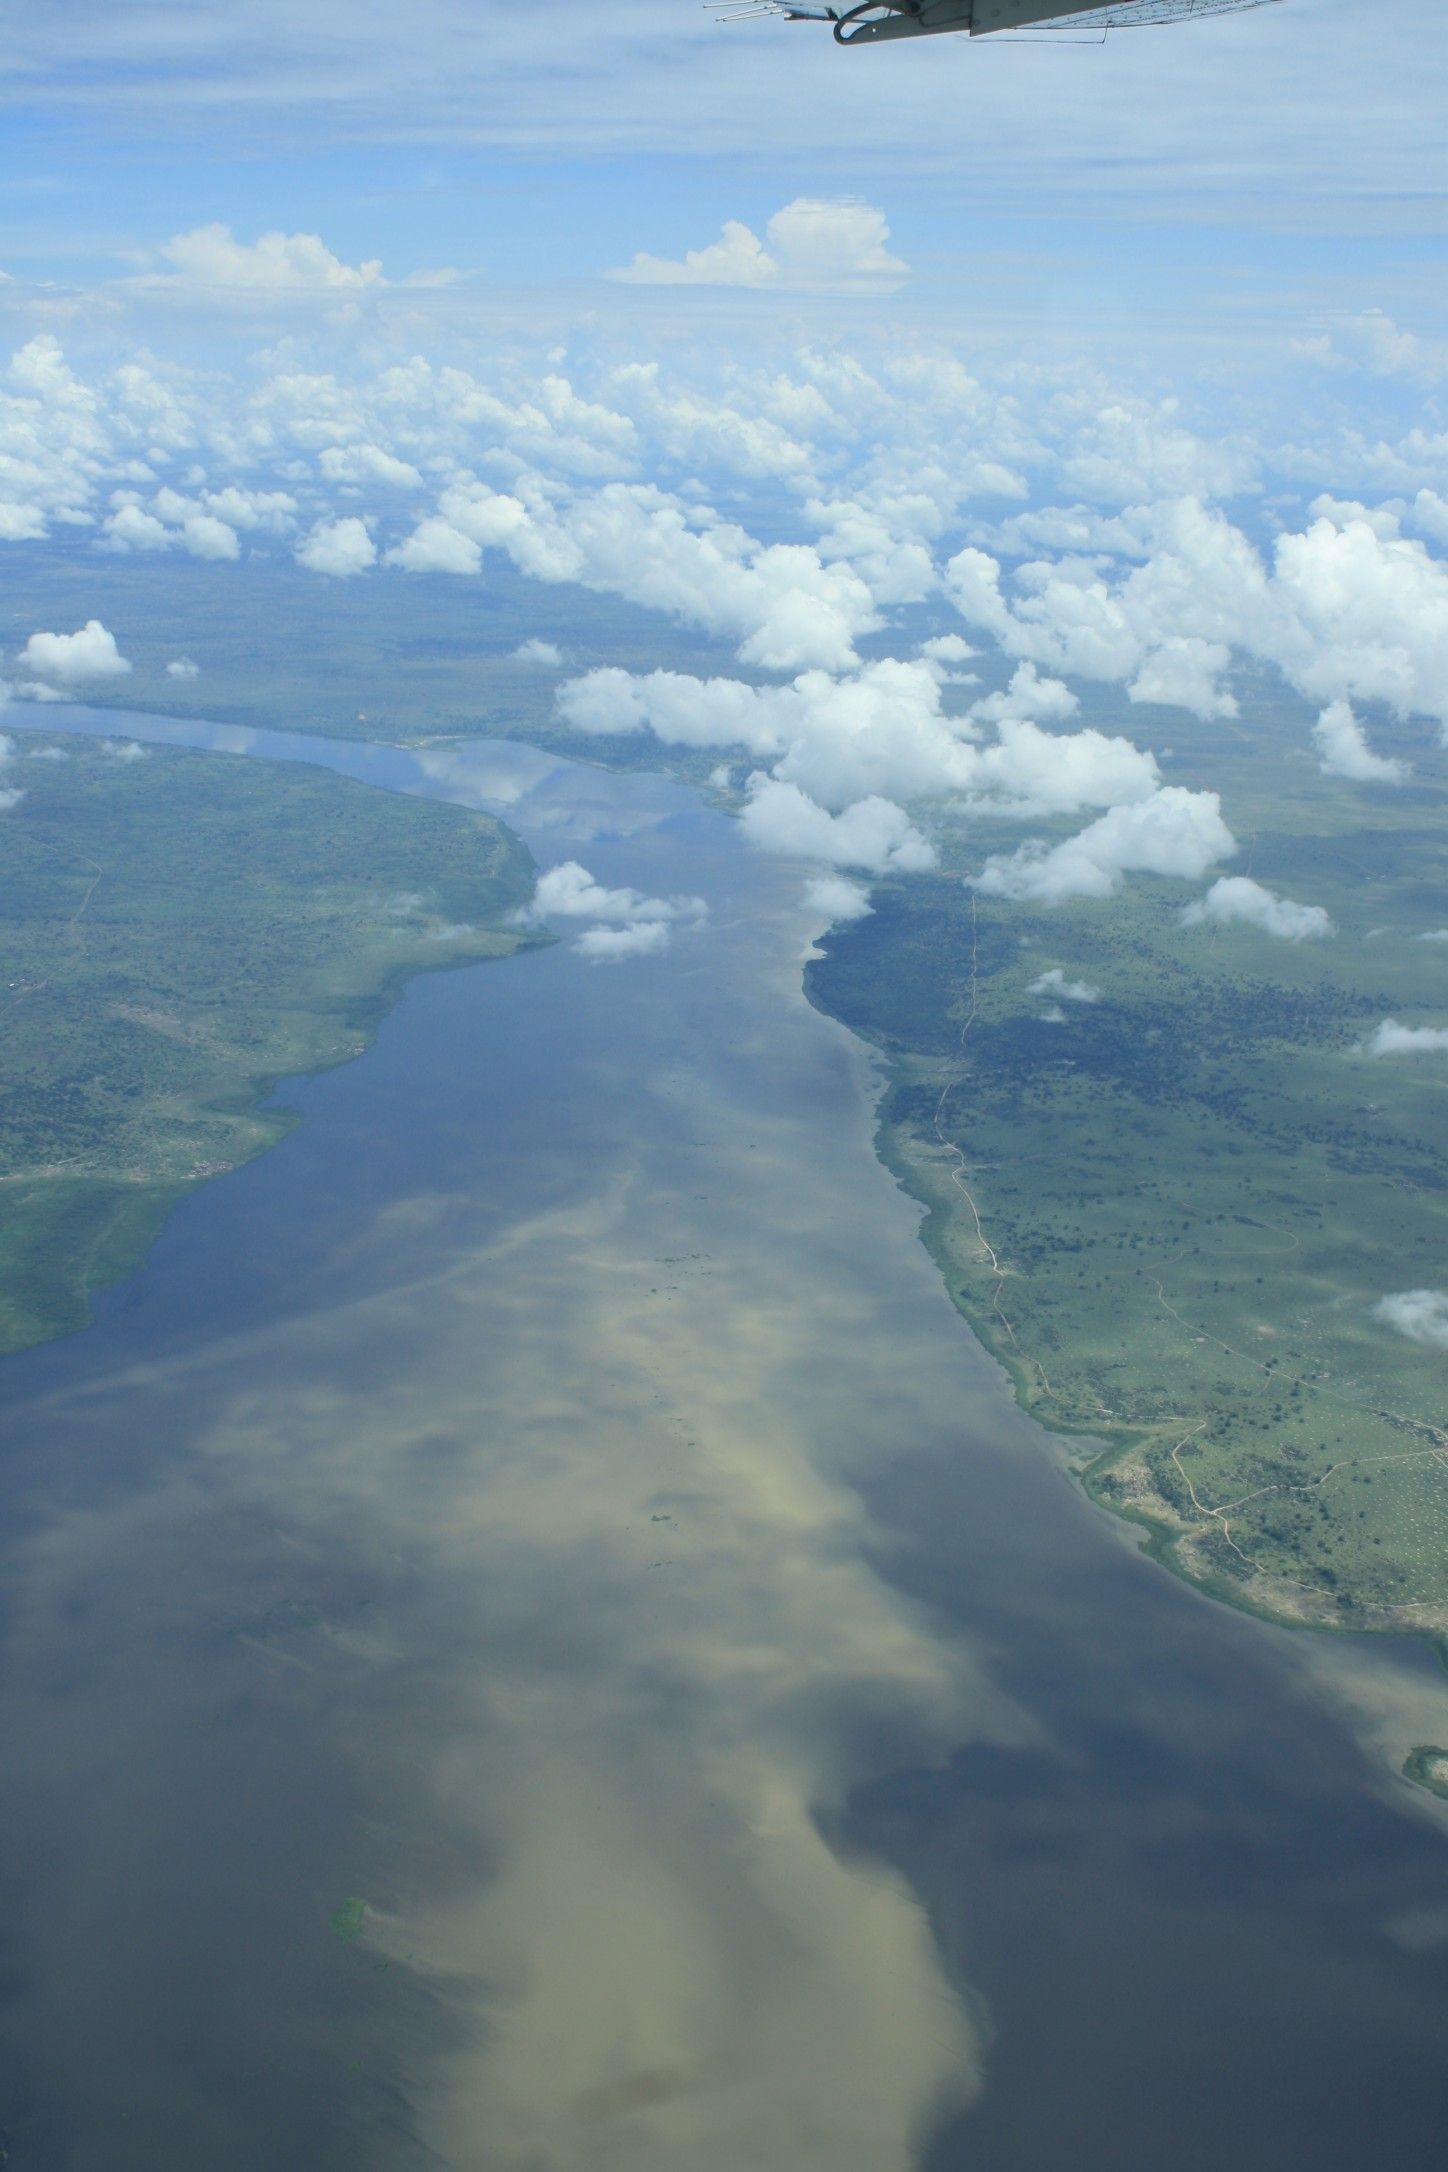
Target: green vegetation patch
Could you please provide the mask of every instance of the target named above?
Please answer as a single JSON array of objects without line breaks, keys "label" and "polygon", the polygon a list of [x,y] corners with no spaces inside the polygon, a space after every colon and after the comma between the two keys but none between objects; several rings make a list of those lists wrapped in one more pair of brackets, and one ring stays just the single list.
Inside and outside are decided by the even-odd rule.
[{"label": "green vegetation patch", "polygon": [[419,971],[506,954],[523,940],[505,916],[531,892],[532,860],[500,823],[450,807],[402,797],[301,766],[187,752],[129,751],[74,737],[16,735],[5,782],[24,794],[0,819],[0,1350],[13,1350],[83,1324],[89,1291],[133,1267],[173,1202],[190,1186],[263,1150],[286,1128],[286,1115],[258,1106],[271,1081],[347,1061],[364,1047],[404,980]]},{"label": "green vegetation patch", "polygon": [[[1371,1059],[1361,1044],[1382,1018],[1442,1024],[1448,1017],[1440,950],[1414,938],[1444,922],[1445,795],[1435,783],[1376,800],[1293,772],[1293,830],[1274,826],[1283,798],[1246,791],[1227,808],[1259,880],[1331,911],[1338,931],[1323,943],[1275,942],[1254,928],[1185,926],[1183,885],[1139,880],[1115,898],[1047,909],[975,897],[957,873],[877,891],[874,916],[831,934],[808,974],[811,997],[888,1053],[880,1150],[928,1211],[924,1231],[954,1297],[1042,1421],[1078,1439],[1077,1461],[1101,1502],[1150,1526],[1153,1546],[1183,1572],[1220,1594],[1291,1620],[1441,1631],[1448,1627],[1448,1437],[1443,1430],[1442,1351],[1399,1334],[1373,1309],[1389,1293],[1448,1286],[1448,1067],[1441,1055]],[[982,849],[946,836],[946,857],[978,867]]]},{"label": "green vegetation patch", "polygon": [[352,1943],[360,1938],[365,1927],[367,1908],[365,1900],[359,1897],[350,1896],[343,1900],[330,1917],[330,1927],[335,1936],[344,1943]]},{"label": "green vegetation patch", "polygon": [[1448,1749],[1435,1745],[1420,1745],[1410,1753],[1403,1766],[1404,1777],[1443,1798],[1448,1800]]}]

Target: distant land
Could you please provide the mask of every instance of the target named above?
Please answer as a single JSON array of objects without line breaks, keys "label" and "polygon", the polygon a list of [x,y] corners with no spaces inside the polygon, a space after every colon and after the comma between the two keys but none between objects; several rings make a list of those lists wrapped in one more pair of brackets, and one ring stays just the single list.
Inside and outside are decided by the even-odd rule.
[{"label": "distant land", "polygon": [[[486,585],[390,570],[367,582],[322,581],[290,564],[253,557],[242,568],[181,557],[167,563],[164,583],[148,559],[96,553],[86,541],[6,546],[6,586],[0,601],[0,651],[14,654],[37,627],[74,627],[97,615],[115,634],[131,670],[84,685],[87,704],[232,725],[416,747],[478,736],[516,737],[626,769],[663,767],[659,746],[646,737],[576,740],[554,717],[553,696],[559,677],[609,664],[705,671],[730,667],[732,646],[617,598],[530,581],[504,563],[490,568]],[[667,764],[675,773],[701,781],[717,756],[674,749]],[[530,637],[558,648],[561,665],[551,669],[517,653]],[[196,666],[196,676],[174,676],[166,666],[183,658]]]},{"label": "distant land", "polygon": [[421,971],[505,955],[526,939],[505,918],[532,891],[532,858],[501,823],[452,807],[399,796],[299,765],[109,743],[58,733],[17,733],[4,781],[24,794],[0,819],[0,1351],[18,1350],[84,1324],[90,1292],[134,1267],[169,1209],[191,1186],[264,1150],[290,1126],[286,1112],[260,1106],[277,1079],[346,1062],[365,1046],[406,980]]}]

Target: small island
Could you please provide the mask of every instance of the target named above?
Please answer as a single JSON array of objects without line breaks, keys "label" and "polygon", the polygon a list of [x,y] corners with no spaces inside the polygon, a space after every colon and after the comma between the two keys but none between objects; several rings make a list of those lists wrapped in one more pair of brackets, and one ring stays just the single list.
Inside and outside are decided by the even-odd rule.
[{"label": "small island", "polygon": [[1402,1768],[1405,1777],[1411,1782],[1448,1801],[1448,1749],[1435,1745],[1419,1745],[1410,1753]]},{"label": "small island", "polygon": [[274,1081],[346,1062],[366,1046],[405,982],[420,972],[507,955],[528,940],[508,919],[532,891],[533,861],[500,822],[454,807],[390,793],[306,766],[53,734],[14,733],[4,784],[19,795],[0,815],[0,1020],[0,1353],[36,1344],[85,1324],[90,1292],[132,1269],[173,1204],[191,1187],[267,1149],[291,1124],[287,1112],[261,1106]]}]

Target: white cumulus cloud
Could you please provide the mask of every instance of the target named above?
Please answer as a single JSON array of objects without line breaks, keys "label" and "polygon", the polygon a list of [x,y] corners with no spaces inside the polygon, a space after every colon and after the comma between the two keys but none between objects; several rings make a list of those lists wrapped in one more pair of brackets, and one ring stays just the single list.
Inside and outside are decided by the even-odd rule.
[{"label": "white cumulus cloud", "polygon": [[138,503],[131,502],[123,505],[107,519],[104,525],[102,548],[121,554],[169,550],[175,540],[174,532],[152,513],[145,512]]},{"label": "white cumulus cloud", "polygon": [[750,228],[737,220],[727,220],[717,241],[685,253],[682,259],[670,260],[639,251],[628,266],[607,275],[620,283],[647,285],[715,285],[761,287],[778,282],[779,267]]},{"label": "white cumulus cloud", "polygon": [[501,493],[471,479],[450,486],[440,499],[439,516],[485,549],[500,549],[527,576],[549,582],[573,582],[659,610],[737,640],[740,661],[772,671],[844,670],[856,665],[855,639],[881,623],[871,591],[859,573],[845,562],[825,564],[816,548],[800,543],[765,544],[706,508],[652,486],[615,483],[565,499],[561,492],[530,488],[528,496]]},{"label": "white cumulus cloud", "polygon": [[45,514],[39,506],[0,500],[0,542],[18,542],[40,540],[47,533]]},{"label": "white cumulus cloud", "polygon": [[415,465],[373,443],[326,446],[319,454],[318,465],[321,473],[328,482],[359,488],[375,484],[393,488],[417,489],[422,484],[422,477]]},{"label": "white cumulus cloud", "polygon": [[1070,980],[1062,967],[1047,969],[1029,985],[1027,993],[1083,1004],[1093,1004],[1100,1000],[1100,989],[1083,980]]},{"label": "white cumulus cloud", "polygon": [[132,670],[131,663],[120,654],[114,635],[97,619],[92,618],[78,631],[68,634],[39,631],[31,635],[16,659],[21,667],[35,673],[42,680],[63,688],[87,681],[123,676]]},{"label": "white cumulus cloud", "polygon": [[1148,651],[1127,690],[1131,701],[1181,707],[1204,719],[1236,716],[1237,699],[1219,683],[1230,662],[1230,650],[1225,643],[1208,641],[1194,636],[1166,636]]},{"label": "white cumulus cloud", "polygon": [[[757,757],[772,759],[778,779],[797,784],[822,805],[837,810],[863,797],[916,799],[954,796],[1012,813],[1070,812],[1149,797],[1161,782],[1156,762],[1129,742],[1088,729],[1073,733],[1046,732],[1027,711],[1067,716],[1076,701],[1059,683],[1022,666],[1005,694],[989,697],[964,720],[945,716],[939,674],[927,660],[882,659],[841,678],[822,671],[801,673],[789,686],[761,686],[663,671],[636,675],[608,666],[562,686],[557,697],[558,714],[577,731],[600,734],[651,732],[665,742],[700,747],[743,747]],[[977,713],[998,721],[995,743],[978,745]]]},{"label": "white cumulus cloud", "polygon": [[741,817],[745,838],[758,849],[790,857],[818,860],[832,866],[857,868],[874,873],[923,871],[935,865],[936,853],[899,806],[872,794],[833,816],[795,785],[757,773],[749,779],[749,797]]},{"label": "white cumulus cloud", "polygon": [[670,922],[685,913],[697,919],[708,911],[702,900],[651,898],[630,887],[609,888],[599,884],[592,874],[577,861],[568,861],[546,871],[538,878],[530,911],[534,918],[555,917],[590,918],[622,924],[644,921]]},{"label": "white cumulus cloud", "polygon": [[869,915],[873,909],[867,887],[841,875],[814,877],[805,886],[804,903],[810,911],[823,915],[833,922],[850,922]]},{"label": "white cumulus cloud", "polygon": [[656,921],[644,921],[617,926],[594,926],[583,931],[576,937],[573,947],[582,955],[598,963],[617,962],[630,957],[656,955],[669,948],[670,932],[667,923]]},{"label": "white cumulus cloud", "polygon": [[631,956],[656,954],[667,948],[675,925],[699,926],[708,916],[707,901],[695,896],[651,897],[632,888],[603,886],[581,862],[566,861],[540,874],[531,903],[519,916],[524,922],[539,923],[550,919],[587,920],[595,923],[576,938],[574,948],[597,962],[612,962]]},{"label": "white cumulus cloud", "polygon": [[[1306,697],[1329,705],[1358,698],[1437,718],[1448,733],[1448,567],[1356,506],[1323,499],[1305,530],[1279,535],[1268,564],[1224,513],[1195,496],[1133,510],[1141,563],[1124,572],[1083,556],[1027,561],[1007,580],[997,559],[972,544],[956,554],[945,568],[945,586],[965,620],[994,634],[1006,651],[1059,671],[1124,684],[1133,700],[1170,701],[1208,717],[1235,713],[1235,698],[1219,683],[1235,651],[1271,663]],[[1343,737],[1330,723],[1326,752]]]},{"label": "white cumulus cloud", "polygon": [[298,563],[314,572],[339,579],[361,574],[377,561],[376,547],[365,523],[361,518],[351,516],[331,521],[318,523],[294,552]]},{"label": "white cumulus cloud", "polygon": [[227,523],[210,513],[199,513],[186,517],[181,526],[182,546],[188,554],[205,560],[234,561],[240,557],[240,546],[236,531]]},{"label": "white cumulus cloud", "polygon": [[908,266],[888,251],[889,228],[882,210],[858,200],[799,197],[773,215],[766,226],[765,241],[787,281],[804,285],[837,287],[857,284],[896,283],[908,275]]},{"label": "white cumulus cloud", "polygon": [[431,516],[422,520],[405,540],[387,551],[384,562],[414,573],[440,572],[468,576],[477,575],[481,570],[482,552],[480,544],[439,516]]},{"label": "white cumulus cloud", "polygon": [[219,490],[204,490],[197,497],[163,485],[145,504],[138,493],[127,488],[112,493],[113,510],[103,523],[100,548],[120,555],[177,550],[204,560],[234,561],[240,557],[239,533],[263,529],[276,534],[287,531],[296,509],[295,500],[283,492],[256,492],[229,485]]},{"label": "white cumulus cloud", "polygon": [[1390,1018],[1382,1021],[1361,1046],[1362,1053],[1375,1057],[1403,1054],[1439,1053],[1448,1051],[1448,1028],[1406,1026]]},{"label": "white cumulus cloud", "polygon": [[1052,848],[1031,840],[1010,855],[993,855],[975,881],[981,893],[1052,905],[1073,897],[1105,897],[1114,893],[1126,873],[1145,872],[1198,880],[1217,861],[1234,853],[1237,844],[1221,815],[1219,795],[1167,785],[1139,803],[1114,807],[1075,836]]},{"label": "white cumulus cloud", "polygon": [[1430,1347],[1448,1349],[1448,1293],[1425,1288],[1386,1295],[1372,1307],[1373,1315],[1410,1340]]},{"label": "white cumulus cloud", "polygon": [[1400,760],[1376,755],[1369,749],[1363,729],[1346,699],[1338,699],[1323,709],[1314,726],[1312,735],[1319,754],[1319,766],[1324,774],[1337,775],[1353,781],[1399,784],[1405,782],[1410,774],[1409,766]]},{"label": "white cumulus cloud", "polygon": [[215,298],[266,299],[344,298],[385,285],[379,259],[351,266],[334,255],[316,234],[269,231],[252,243],[239,242],[224,223],[212,223],[172,237],[155,252],[166,270],[146,273],[136,282],[153,291],[188,290]]},{"label": "white cumulus cloud", "polygon": [[768,220],[763,241],[742,221],[727,220],[717,240],[673,260],[639,252],[629,265],[608,275],[618,282],[641,285],[704,285],[799,291],[845,291],[895,286],[908,275],[908,267],[888,251],[889,230],[883,211],[857,200],[798,197]]},{"label": "white cumulus cloud", "polygon": [[1182,920],[1187,925],[1246,923],[1277,939],[1295,941],[1323,939],[1334,932],[1334,924],[1325,908],[1289,901],[1247,876],[1220,877],[1204,896],[1183,909]]}]

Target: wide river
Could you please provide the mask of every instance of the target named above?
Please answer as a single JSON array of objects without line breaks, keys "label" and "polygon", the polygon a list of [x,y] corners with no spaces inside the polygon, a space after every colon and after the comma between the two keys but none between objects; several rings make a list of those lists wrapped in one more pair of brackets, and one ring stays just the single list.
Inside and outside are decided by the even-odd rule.
[{"label": "wide river", "polygon": [[502,813],[545,863],[576,856],[604,881],[707,898],[710,917],[661,956],[595,966],[567,945],[415,981],[366,1057],[279,1095],[302,1119],[272,1154],[191,1196],[88,1332],[1,1365],[0,2116],[13,2172],[958,2172],[1436,2172],[1448,2158],[1448,1823],[1392,1769],[1412,1741],[1448,1738],[1448,1685],[1423,1647],[1282,1634],[1208,1604],[1138,1555],[1128,1532],[1089,1507],[946,1299],[905,1200],[872,1154],[872,1059],[800,994],[811,920],[797,870],[749,854],[734,824],[683,787],[489,743],[421,754],[68,710],[60,725],[292,758]]}]

